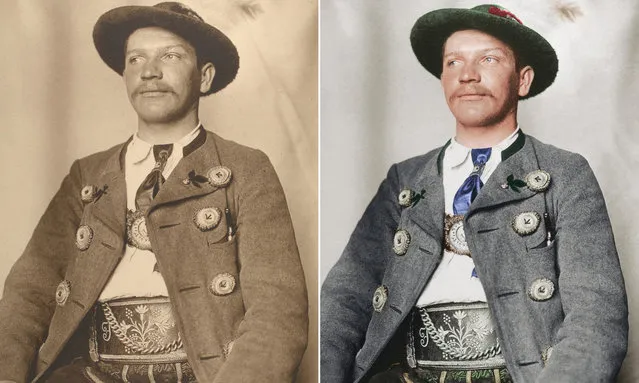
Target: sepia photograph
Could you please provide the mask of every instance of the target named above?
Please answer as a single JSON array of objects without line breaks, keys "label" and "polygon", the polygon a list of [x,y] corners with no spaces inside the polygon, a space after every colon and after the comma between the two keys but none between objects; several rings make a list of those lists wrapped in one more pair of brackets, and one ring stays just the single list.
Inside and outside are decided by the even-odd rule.
[{"label": "sepia photograph", "polygon": [[104,0],[96,2],[29,0],[8,0],[1,3],[3,89],[0,108],[4,121],[0,151],[2,167],[3,255],[0,260],[0,382],[318,382],[318,1],[184,0],[175,3],[144,0]]}]

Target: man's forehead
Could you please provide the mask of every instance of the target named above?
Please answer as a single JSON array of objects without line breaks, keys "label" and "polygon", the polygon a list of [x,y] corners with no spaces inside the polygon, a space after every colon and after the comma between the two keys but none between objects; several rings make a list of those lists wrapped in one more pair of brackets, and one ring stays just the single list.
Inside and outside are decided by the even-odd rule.
[{"label": "man's forehead", "polygon": [[186,40],[180,36],[166,29],[158,27],[144,27],[133,31],[126,41],[126,51],[129,51],[137,49],[150,49],[175,46],[178,47],[182,47],[187,50],[195,50],[193,46]]},{"label": "man's forehead", "polygon": [[455,32],[448,37],[445,42],[443,48],[443,54],[446,55],[458,51],[484,51],[493,50],[502,51],[506,54],[514,54],[514,53],[510,46],[501,40],[487,33],[477,30],[470,29],[472,30],[463,30]]}]

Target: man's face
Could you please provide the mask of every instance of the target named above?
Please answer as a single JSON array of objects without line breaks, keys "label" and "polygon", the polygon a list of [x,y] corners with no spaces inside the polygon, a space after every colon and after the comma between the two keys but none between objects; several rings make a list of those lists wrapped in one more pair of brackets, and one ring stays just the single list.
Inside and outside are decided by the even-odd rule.
[{"label": "man's face", "polygon": [[137,29],[129,37],[126,45],[125,64],[123,75],[130,101],[140,119],[148,123],[167,123],[178,121],[197,108],[199,100],[201,85],[201,73],[197,65],[196,51],[192,45],[179,36],[164,29],[153,27]]},{"label": "man's face", "polygon": [[532,69],[528,67],[517,70],[515,54],[509,46],[492,36],[477,30],[464,30],[453,33],[446,41],[443,52],[443,69],[441,77],[441,81],[448,106],[459,124],[468,127],[481,127],[493,125],[502,121],[507,115],[515,113],[519,96],[527,95],[532,78]]}]

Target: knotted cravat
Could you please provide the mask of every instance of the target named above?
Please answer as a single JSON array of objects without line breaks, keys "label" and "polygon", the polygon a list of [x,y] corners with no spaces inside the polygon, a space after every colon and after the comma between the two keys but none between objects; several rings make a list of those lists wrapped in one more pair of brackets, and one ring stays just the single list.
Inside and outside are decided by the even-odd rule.
[{"label": "knotted cravat", "polygon": [[171,154],[173,149],[173,144],[166,144],[164,145],[153,145],[153,152],[156,163],[154,167],[141,184],[136,193],[135,204],[136,202],[136,210],[146,210],[159,191],[161,185],[165,180],[162,174],[166,165],[167,161]]},{"label": "knotted cravat", "polygon": [[481,175],[486,164],[491,154],[492,148],[483,148],[481,149],[472,149],[471,153],[473,164],[473,170],[455,194],[453,202],[453,211],[455,215],[461,215],[466,214],[470,205],[477,195],[484,183],[481,180]]},{"label": "knotted cravat", "polygon": [[[471,173],[458,190],[455,195],[453,202],[453,210],[455,215],[461,215],[466,214],[469,209],[469,206],[478,194],[483,185],[481,178],[485,165],[490,157],[492,148],[484,148],[480,149],[471,149],[471,155],[473,163],[473,169]],[[471,274],[471,277],[478,277],[474,267]]]}]

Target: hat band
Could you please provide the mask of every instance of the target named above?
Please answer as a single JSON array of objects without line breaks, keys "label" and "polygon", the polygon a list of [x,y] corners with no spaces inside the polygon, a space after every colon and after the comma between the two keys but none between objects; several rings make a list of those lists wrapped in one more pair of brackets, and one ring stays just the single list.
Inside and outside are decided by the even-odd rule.
[{"label": "hat band", "polygon": [[522,25],[523,25],[522,21],[518,18],[512,13],[506,10],[493,6],[491,6],[488,11],[491,14],[502,17],[514,20],[515,21]]}]

